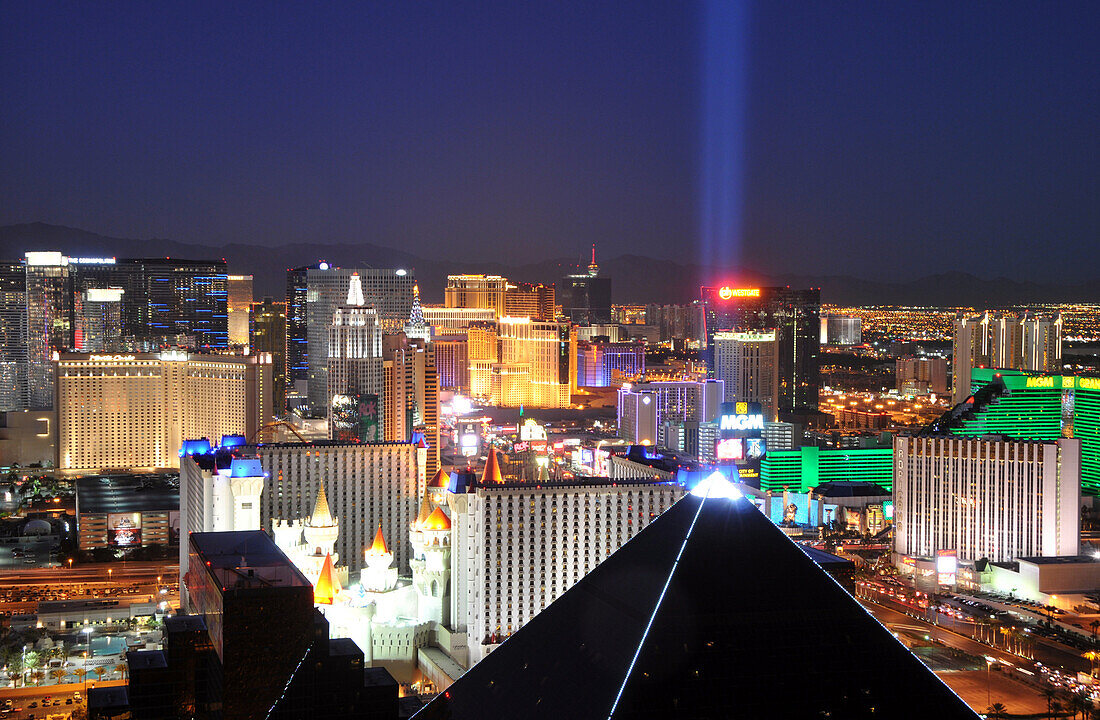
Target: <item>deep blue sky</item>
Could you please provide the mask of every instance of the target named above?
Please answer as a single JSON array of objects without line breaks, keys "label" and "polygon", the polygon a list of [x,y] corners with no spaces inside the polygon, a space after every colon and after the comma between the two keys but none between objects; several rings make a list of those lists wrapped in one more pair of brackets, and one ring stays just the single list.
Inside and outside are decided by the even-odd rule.
[{"label": "deep blue sky", "polygon": [[1100,75],[1096,39],[1100,34],[1100,2],[905,3],[759,2],[737,5],[660,2],[296,3],[18,3],[0,1],[0,224],[45,221],[125,237],[164,237],[202,243],[370,242],[457,257],[491,257],[511,262],[579,254],[593,241],[605,256],[631,252],[690,261],[717,258],[770,272],[845,273],[891,280],[945,270],[1046,279],[1092,275],[1100,239]]}]

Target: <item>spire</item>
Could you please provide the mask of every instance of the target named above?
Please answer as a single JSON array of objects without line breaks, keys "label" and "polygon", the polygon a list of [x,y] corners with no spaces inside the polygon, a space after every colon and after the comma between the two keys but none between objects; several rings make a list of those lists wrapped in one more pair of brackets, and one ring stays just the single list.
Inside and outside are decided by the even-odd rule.
[{"label": "spire", "polygon": [[423,525],[423,529],[436,531],[449,530],[451,526],[450,520],[441,508],[437,507],[426,520]]},{"label": "spire", "polygon": [[430,482],[428,483],[428,487],[435,489],[437,488],[442,489],[447,487],[449,477],[447,473],[446,474],[441,466],[437,471]]},{"label": "spire", "polygon": [[599,268],[596,263],[595,254],[595,242],[592,244],[591,261],[588,267],[588,275],[595,277],[598,273]]},{"label": "spire", "polygon": [[342,589],[340,585],[339,580],[334,568],[330,553],[327,554],[315,587],[314,599],[316,604],[326,604],[331,605]]},{"label": "spire", "polygon": [[382,531],[382,527],[380,523],[372,544],[368,550],[366,555],[385,555],[390,553],[386,544]]},{"label": "spire", "polygon": [[346,304],[350,306],[363,306],[365,303],[360,278],[358,273],[353,273],[349,281],[348,295]]},{"label": "spire", "polygon": [[412,305],[410,310],[409,325],[412,327],[422,327],[426,324],[424,317],[420,300],[418,284],[414,284]]},{"label": "spire", "polygon": [[498,484],[503,484],[503,480],[497,459],[495,448],[490,447],[486,464],[481,479],[481,485]]},{"label": "spire", "polygon": [[312,527],[330,527],[336,524],[331,515],[323,483],[322,481],[319,486],[319,490],[313,513],[308,524]]},{"label": "spire", "polygon": [[419,528],[429,517],[432,511],[432,505],[429,499],[428,487],[426,486],[418,514],[416,519],[413,524],[414,528]]}]

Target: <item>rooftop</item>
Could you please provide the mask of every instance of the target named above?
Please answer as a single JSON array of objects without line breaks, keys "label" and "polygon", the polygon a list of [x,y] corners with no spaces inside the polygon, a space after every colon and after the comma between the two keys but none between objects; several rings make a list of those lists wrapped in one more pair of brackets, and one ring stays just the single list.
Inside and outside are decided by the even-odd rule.
[{"label": "rooftop", "polygon": [[278,587],[303,587],[312,589],[312,585],[262,530],[248,531],[190,533],[189,540],[191,545],[214,578],[220,583],[222,590],[256,589]]},{"label": "rooftop", "polygon": [[178,476],[163,474],[151,475],[115,475],[84,477],[76,479],[77,508],[79,514],[123,513],[179,510],[179,487]]},{"label": "rooftop", "polygon": [[848,497],[881,496],[888,497],[892,494],[875,483],[858,481],[832,481],[819,484],[814,490],[814,494],[826,497]]},{"label": "rooftop", "polygon": [[1027,557],[1020,557],[1015,559],[1019,562],[1026,562],[1038,565],[1059,565],[1082,564],[1097,564],[1099,562],[1095,557],[1080,555],[1074,555],[1072,556]]},{"label": "rooftop", "polygon": [[167,662],[166,657],[163,650],[146,650],[142,651],[134,651],[126,653],[126,660],[130,671],[161,668],[167,668]]}]

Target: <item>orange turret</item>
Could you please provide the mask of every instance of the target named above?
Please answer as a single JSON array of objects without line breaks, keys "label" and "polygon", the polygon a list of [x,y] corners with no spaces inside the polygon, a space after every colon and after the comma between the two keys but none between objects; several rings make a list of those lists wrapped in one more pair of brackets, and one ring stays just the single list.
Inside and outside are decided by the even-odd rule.
[{"label": "orange turret", "polygon": [[503,480],[496,454],[495,448],[490,448],[487,460],[481,479],[481,485],[499,484],[503,484]]},{"label": "orange turret", "polygon": [[315,603],[331,605],[342,589],[331,559],[331,555],[326,555],[325,561],[315,587]]},{"label": "orange turret", "polygon": [[429,489],[446,489],[449,479],[449,474],[445,473],[441,466],[428,484]]},{"label": "orange turret", "polygon": [[437,507],[422,525],[422,529],[426,530],[435,531],[449,530],[451,526],[450,520],[441,508]]},{"label": "orange turret", "polygon": [[371,547],[367,551],[367,555],[383,555],[390,554],[382,532],[381,524],[380,523]]}]

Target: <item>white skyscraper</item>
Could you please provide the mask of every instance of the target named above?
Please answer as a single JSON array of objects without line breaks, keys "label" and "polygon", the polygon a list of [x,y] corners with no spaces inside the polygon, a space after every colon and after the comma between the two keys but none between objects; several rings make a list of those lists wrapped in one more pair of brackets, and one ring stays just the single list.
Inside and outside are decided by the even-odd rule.
[{"label": "white skyscraper", "polygon": [[366,399],[372,396],[377,413],[374,426],[378,434],[371,438],[356,438],[360,440],[380,440],[383,421],[382,399],[383,389],[382,334],[376,309],[365,307],[360,275],[354,273],[349,277],[346,304],[335,308],[328,334],[328,363],[327,382],[330,437],[338,437],[338,428],[333,416],[334,402],[338,396],[355,398]]},{"label": "white skyscraper", "polygon": [[971,390],[971,370],[975,367],[983,367],[989,363],[990,347],[990,322],[989,313],[985,312],[980,316],[968,318],[960,316],[956,318],[953,324],[953,350],[952,355],[953,401],[958,404],[967,398]]},{"label": "white skyscraper", "polygon": [[1054,441],[995,440],[947,436],[943,437],[900,437],[894,440],[894,497],[895,551],[901,555],[932,557],[939,551],[956,551],[959,559],[971,561],[986,558],[998,563],[1021,557],[1073,555],[1079,554],[1081,441],[1073,438]]},{"label": "white skyscraper", "polygon": [[[349,268],[344,269],[322,264],[318,267],[306,269],[305,314],[305,329],[308,351],[308,391],[311,405],[319,409],[329,404],[333,392],[328,388],[329,354],[328,341],[335,310],[341,303],[375,310],[376,322],[380,332],[395,332],[401,329],[410,316],[415,282],[412,274],[403,269]],[[346,303],[352,275],[359,277],[360,291],[356,298],[358,304]]]},{"label": "white skyscraper", "polygon": [[476,663],[679,499],[686,491],[679,485],[649,481],[609,480],[568,481],[531,484],[503,481],[494,461],[472,492],[445,495],[451,514],[451,628],[468,636],[470,665]]},{"label": "white skyscraper", "polygon": [[715,378],[724,382],[724,402],[757,402],[762,405],[766,419],[771,422],[777,420],[777,401],[779,348],[775,331],[755,331],[735,332],[716,332],[714,336],[715,356]]}]

